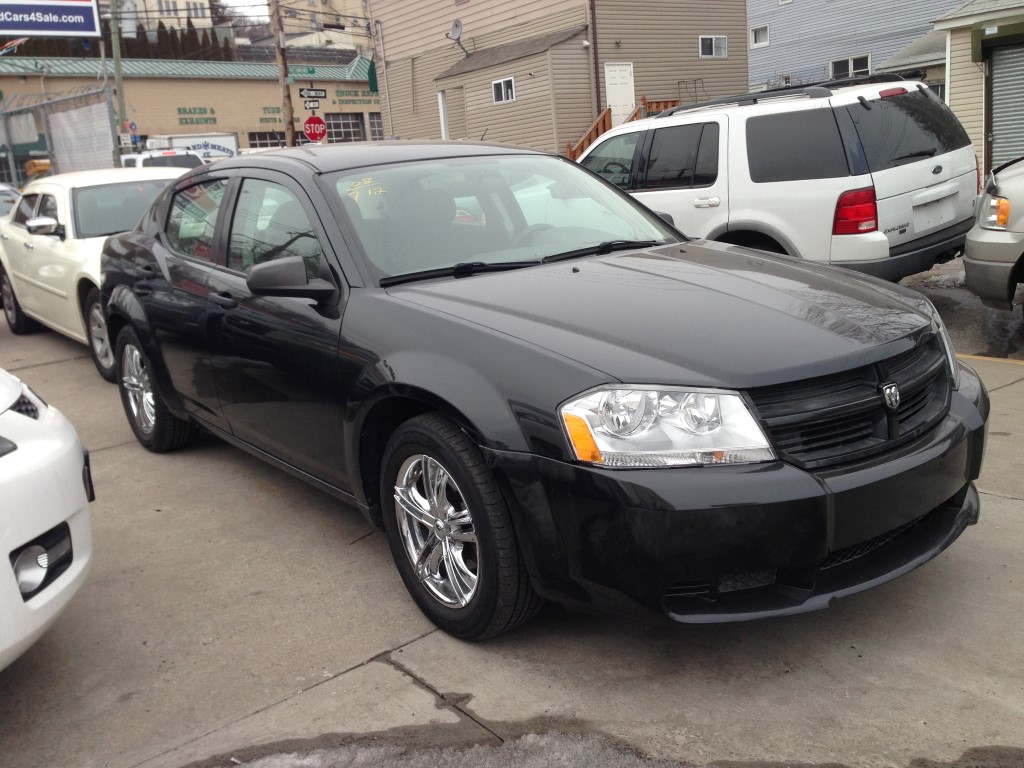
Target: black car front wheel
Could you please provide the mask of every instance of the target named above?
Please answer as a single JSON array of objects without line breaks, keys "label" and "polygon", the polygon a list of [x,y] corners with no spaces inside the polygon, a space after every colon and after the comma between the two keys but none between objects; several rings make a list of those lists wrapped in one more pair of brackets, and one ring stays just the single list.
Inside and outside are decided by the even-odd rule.
[{"label": "black car front wheel", "polygon": [[194,441],[198,430],[193,423],[175,416],[167,407],[151,375],[151,366],[136,332],[131,326],[125,326],[118,335],[116,347],[116,364],[119,375],[118,386],[123,406],[131,428],[139,442],[148,449],[155,452],[171,451],[185,446]]},{"label": "black car front wheel", "polygon": [[441,629],[462,639],[480,639],[502,633],[530,619],[542,604],[533,589],[518,549],[508,507],[503,493],[473,442],[450,420],[437,414],[426,414],[410,420],[396,430],[385,449],[382,465],[381,495],[384,521],[392,554],[406,587],[421,610]]},{"label": "black car front wheel", "polygon": [[10,278],[4,269],[0,265],[0,294],[7,323],[14,334],[20,335],[29,333],[36,330],[39,326],[36,321],[26,316],[21,308],[13,289]]}]

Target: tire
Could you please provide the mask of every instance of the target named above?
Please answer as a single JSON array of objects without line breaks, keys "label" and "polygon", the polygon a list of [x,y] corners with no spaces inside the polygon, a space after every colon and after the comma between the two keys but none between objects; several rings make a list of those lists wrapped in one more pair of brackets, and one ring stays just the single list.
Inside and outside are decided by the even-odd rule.
[{"label": "tire", "polygon": [[39,323],[24,314],[15,295],[11,281],[5,270],[0,265],[0,297],[7,322],[12,332],[17,335],[23,335],[33,332],[39,328]]},{"label": "tire", "polygon": [[118,335],[116,346],[116,369],[118,373],[118,387],[124,409],[131,428],[139,442],[147,449],[154,452],[167,452],[181,448],[193,442],[197,435],[197,427],[190,421],[178,418],[167,407],[150,374],[151,366],[135,331],[131,326],[125,326]]},{"label": "tire", "polygon": [[109,382],[114,382],[117,377],[118,366],[113,343],[109,338],[106,319],[100,301],[98,288],[93,287],[88,291],[81,308],[85,330],[91,357],[96,368],[102,378]]},{"label": "tire", "polygon": [[[382,459],[381,488],[383,518],[393,558],[406,587],[422,612],[444,631],[461,639],[481,639],[503,633],[529,620],[543,603],[532,587],[517,546],[507,501],[481,454],[465,433],[446,417],[428,413],[405,422],[391,435]],[[431,479],[443,484],[443,498],[440,493],[428,494],[426,486]],[[443,515],[437,513],[443,505]]]}]

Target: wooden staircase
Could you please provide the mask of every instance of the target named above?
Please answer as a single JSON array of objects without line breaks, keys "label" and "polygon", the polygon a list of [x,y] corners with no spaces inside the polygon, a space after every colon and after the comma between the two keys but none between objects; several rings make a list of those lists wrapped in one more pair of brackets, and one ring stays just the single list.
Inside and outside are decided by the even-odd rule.
[{"label": "wooden staircase", "polygon": [[[601,135],[612,127],[611,107],[606,107],[599,114],[592,125],[576,143],[567,143],[565,156],[574,161]],[[680,104],[680,99],[649,100],[642,96],[640,102],[630,114],[622,122],[629,122],[655,114]]]}]

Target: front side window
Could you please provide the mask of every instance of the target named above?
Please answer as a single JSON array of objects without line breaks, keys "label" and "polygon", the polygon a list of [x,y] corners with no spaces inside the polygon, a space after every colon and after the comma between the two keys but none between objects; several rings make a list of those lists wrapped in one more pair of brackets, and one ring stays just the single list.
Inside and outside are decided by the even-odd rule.
[{"label": "front side window", "polygon": [[746,125],[747,151],[750,176],[753,182],[760,183],[843,177],[849,175],[849,168],[836,119],[831,109],[821,108],[767,115],[749,118]]},{"label": "front side window", "polygon": [[717,178],[719,129],[717,123],[699,124],[656,128],[647,165],[645,187],[650,189],[665,188],[687,188],[712,185]]},{"label": "front side window", "polygon": [[33,214],[39,195],[35,194],[28,194],[23,196],[19,202],[13,219],[14,223],[20,224],[24,225],[29,219],[33,218]]},{"label": "front side window", "polygon": [[870,56],[859,56],[848,58],[838,59],[830,61],[830,73],[832,79],[844,79],[854,77],[866,76],[870,74]]},{"label": "front side window", "polygon": [[213,260],[213,240],[215,225],[223,196],[228,181],[221,179],[215,179],[191,186],[177,192],[172,199],[166,230],[167,239],[170,247],[179,254],[209,261]]},{"label": "front side window", "polygon": [[610,182],[623,189],[628,188],[631,168],[638,141],[642,134],[637,131],[614,137],[603,142],[579,162],[585,167],[597,173]]},{"label": "front side window", "polygon": [[750,48],[757,48],[769,46],[769,30],[768,25],[762,25],[750,29]]},{"label": "front side window", "polygon": [[699,58],[727,58],[727,36],[699,36]]},{"label": "front side window", "polygon": [[41,217],[49,217],[58,221],[58,206],[56,196],[45,194],[41,196],[38,213],[37,215]]},{"label": "front side window", "polygon": [[493,103],[497,104],[515,101],[515,97],[514,78],[510,77],[499,80],[492,81],[492,87]]},{"label": "front side window", "polygon": [[259,179],[247,179],[243,181],[231,226],[227,266],[231,269],[246,272],[252,265],[291,256],[301,256],[305,261],[308,276],[314,277],[318,274],[321,251],[316,234],[298,198],[287,188],[275,183]]}]

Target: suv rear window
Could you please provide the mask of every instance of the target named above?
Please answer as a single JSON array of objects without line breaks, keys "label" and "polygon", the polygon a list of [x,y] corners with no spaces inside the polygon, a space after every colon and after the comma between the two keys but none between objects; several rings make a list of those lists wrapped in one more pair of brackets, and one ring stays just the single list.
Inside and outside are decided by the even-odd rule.
[{"label": "suv rear window", "polygon": [[904,94],[868,102],[870,110],[860,103],[846,107],[857,128],[871,172],[877,172],[962,148],[970,144],[969,138],[957,119],[944,104],[926,92],[917,90]]},{"label": "suv rear window", "polygon": [[820,108],[753,117],[747,120],[746,127],[748,160],[751,180],[758,183],[843,177],[850,174],[845,152],[835,117],[831,109]]}]

